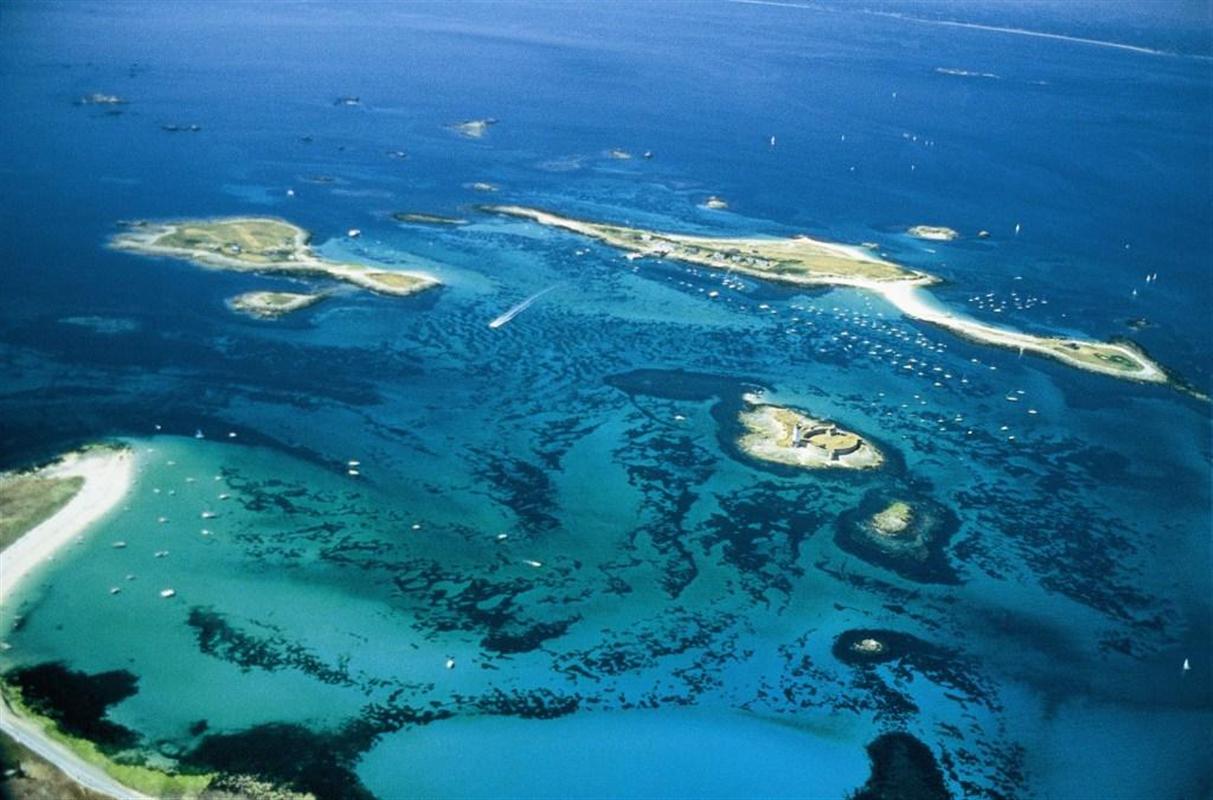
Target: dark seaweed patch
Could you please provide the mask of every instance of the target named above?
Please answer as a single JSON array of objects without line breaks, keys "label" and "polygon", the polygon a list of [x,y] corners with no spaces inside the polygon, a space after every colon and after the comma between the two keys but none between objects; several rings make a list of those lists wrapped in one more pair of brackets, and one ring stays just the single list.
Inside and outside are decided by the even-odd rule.
[{"label": "dark seaweed patch", "polygon": [[721,511],[706,519],[700,541],[705,550],[721,545],[721,559],[741,572],[743,585],[757,602],[767,602],[767,590],[775,589],[787,595],[792,591],[792,579],[804,573],[798,562],[802,541],[817,529],[823,516],[817,505],[822,495],[821,489],[814,484],[788,485],[768,481],[717,497]]},{"label": "dark seaweed patch", "polygon": [[240,732],[205,736],[194,749],[183,757],[182,763],[199,769],[239,775],[250,775],[297,792],[310,792],[319,800],[373,800],[374,796],[362,785],[353,768],[359,754],[370,746],[375,732],[366,726],[355,723],[335,732],[316,733],[298,724],[271,723],[256,726]]},{"label": "dark seaweed patch", "polygon": [[496,689],[476,699],[472,704],[480,712],[488,714],[535,719],[552,719],[572,714],[580,707],[581,701],[578,696],[560,693],[545,689],[536,689],[528,691],[515,690],[510,692]]},{"label": "dark seaweed patch", "polygon": [[529,652],[539,648],[544,641],[563,636],[570,626],[582,618],[578,616],[573,618],[551,622],[540,622],[528,625],[510,624],[496,628],[481,641],[481,647],[503,654],[511,654]]},{"label": "dark seaweed patch", "polygon": [[137,676],[123,669],[93,674],[70,670],[61,662],[49,662],[11,671],[5,675],[5,681],[19,688],[25,702],[35,711],[55,721],[60,729],[69,734],[90,740],[108,753],[136,746],[139,737],[134,732],[105,718],[109,707],[137,693]]},{"label": "dark seaweed patch", "polygon": [[344,662],[334,666],[327,664],[300,644],[288,640],[275,630],[266,626],[272,633],[267,636],[256,636],[240,630],[229,623],[226,616],[207,608],[195,607],[190,609],[187,624],[195,630],[197,643],[202,652],[236,665],[246,671],[255,668],[271,672],[283,669],[297,669],[326,684],[348,686],[355,684]]},{"label": "dark seaweed patch", "polygon": [[632,396],[651,396],[670,400],[703,401],[719,398],[739,396],[747,386],[753,386],[754,382],[717,375],[680,370],[639,369],[607,376],[603,379],[607,384]]},{"label": "dark seaweed patch", "polygon": [[867,746],[872,772],[866,784],[851,795],[849,800],[948,800],[950,795],[944,783],[943,775],[930,749],[915,737],[903,732],[882,734]]},{"label": "dark seaweed patch", "polygon": [[560,523],[552,513],[556,507],[553,484],[547,472],[542,468],[517,457],[502,455],[494,455],[485,451],[478,451],[476,476],[488,484],[490,496],[497,502],[509,508],[516,516],[524,529],[533,533],[555,529]]}]

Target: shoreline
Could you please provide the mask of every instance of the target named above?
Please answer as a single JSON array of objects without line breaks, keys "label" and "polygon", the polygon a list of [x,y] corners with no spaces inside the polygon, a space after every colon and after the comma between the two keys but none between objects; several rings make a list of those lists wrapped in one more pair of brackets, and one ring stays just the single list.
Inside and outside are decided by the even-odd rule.
[{"label": "shoreline", "polygon": [[15,589],[28,575],[54,556],[56,552],[104,516],[124,498],[133,483],[134,454],[128,447],[120,450],[108,449],[70,453],[55,463],[34,472],[38,477],[59,478],[82,477],[84,485],[62,508],[30,529],[0,553],[0,604],[6,602]]},{"label": "shoreline", "polygon": [[[345,282],[381,295],[404,297],[442,285],[437,277],[425,271],[381,268],[359,263],[332,261],[316,254],[311,245],[311,233],[280,217],[217,217],[159,222],[147,222],[111,237],[107,243],[110,248],[119,251],[184,260],[205,268],[291,277],[318,277]],[[184,226],[191,224],[257,224],[270,222],[291,228],[293,252],[286,261],[255,261],[233,257],[224,253],[202,248],[186,248],[160,244],[161,239],[177,232]],[[405,286],[391,283],[392,279],[405,280]]]},{"label": "shoreline", "polygon": [[[61,478],[80,477],[85,480],[78,492],[59,510],[27,531],[0,553],[0,604],[5,603],[22,582],[54,556],[62,548],[81,535],[117,506],[128,493],[133,482],[135,456],[131,448],[101,449],[72,452],[56,462],[32,473],[39,477]],[[0,697],[0,731],[44,759],[70,779],[86,789],[121,800],[152,800],[149,796],[127,787],[110,776],[100,767],[88,761],[51,736],[38,721],[17,712],[5,697]]]},{"label": "shoreline", "polygon": [[[1171,379],[1163,368],[1144,355],[1142,351],[1129,345],[1115,342],[1096,342],[1065,337],[1052,337],[1040,336],[980,322],[932,306],[914,285],[876,284],[860,287],[878,294],[908,317],[944,328],[962,337],[982,343],[1036,354],[1052,358],[1073,367],[1100,374],[1141,382],[1167,384]],[[1131,372],[1110,367],[1102,367],[1069,354],[1063,348],[1068,344],[1091,346],[1095,345],[1104,350],[1113,352],[1137,364],[1139,368]]]},{"label": "shoreline", "polygon": [[[1140,349],[1128,343],[1032,334],[978,321],[939,307],[920,289],[941,282],[939,277],[875,257],[857,247],[800,236],[789,239],[739,238],[717,238],[698,235],[662,233],[566,217],[545,210],[512,205],[480,206],[482,211],[518,218],[585,236],[630,253],[629,258],[648,256],[681,261],[728,272],[737,272],[763,280],[795,286],[857,288],[880,296],[907,317],[943,328],[969,341],[1041,355],[1085,371],[1137,382],[1182,386]],[[761,269],[717,257],[713,250],[739,244],[759,248],[770,254],[791,253],[798,244],[814,252],[801,254],[801,262],[809,267],[796,272]],[[817,265],[812,260],[819,255],[835,262]],[[847,275],[837,261],[850,264],[853,271]],[[879,269],[877,274],[862,274],[862,270]]]}]

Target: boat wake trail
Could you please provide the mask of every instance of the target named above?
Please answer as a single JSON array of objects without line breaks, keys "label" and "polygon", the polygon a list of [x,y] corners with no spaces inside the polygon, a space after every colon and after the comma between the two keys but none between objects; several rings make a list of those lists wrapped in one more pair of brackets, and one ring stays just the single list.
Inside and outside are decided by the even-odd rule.
[{"label": "boat wake trail", "polygon": [[495,329],[500,327],[511,321],[515,317],[544,295],[559,287],[559,283],[548,287],[528,297],[489,322],[488,327]]}]

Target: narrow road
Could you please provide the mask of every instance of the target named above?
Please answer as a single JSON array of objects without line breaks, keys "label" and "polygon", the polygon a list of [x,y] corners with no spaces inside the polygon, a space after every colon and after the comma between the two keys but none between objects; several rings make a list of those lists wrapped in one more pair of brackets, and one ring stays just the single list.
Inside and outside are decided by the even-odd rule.
[{"label": "narrow road", "polygon": [[100,768],[86,761],[64,745],[47,737],[37,726],[14,712],[7,702],[0,700],[0,731],[7,735],[48,761],[76,783],[92,791],[120,800],[154,800],[148,796],[130,789],[113,779]]}]

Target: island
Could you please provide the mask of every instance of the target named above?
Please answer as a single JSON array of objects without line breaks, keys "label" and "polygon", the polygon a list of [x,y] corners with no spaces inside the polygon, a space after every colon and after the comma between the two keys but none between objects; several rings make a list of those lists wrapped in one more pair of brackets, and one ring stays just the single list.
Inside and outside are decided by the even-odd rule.
[{"label": "island", "polygon": [[204,267],[299,277],[318,276],[346,282],[384,295],[405,296],[439,285],[437,278],[421,273],[379,269],[360,264],[331,261],[315,254],[309,245],[309,232],[281,219],[257,217],[236,217],[161,223],[139,222],[110,241],[112,248],[148,255],[181,258]]},{"label": "island", "polygon": [[955,515],[935,500],[917,494],[907,488],[903,490],[876,490],[865,496],[858,507],[843,512],[837,520],[835,541],[839,548],[872,564],[889,570],[917,583],[957,583],[957,577],[946,556],[946,545],[959,524]]},{"label": "island", "polygon": [[128,101],[117,95],[95,92],[84,96],[76,102],[80,105],[125,105]]},{"label": "island", "polygon": [[421,212],[395,212],[390,215],[394,220],[404,223],[457,226],[467,224],[467,220],[460,218]]},{"label": "island", "polygon": [[917,225],[908,229],[907,233],[913,237],[927,240],[940,241],[950,241],[959,237],[959,233],[955,230],[948,227],[923,225]]},{"label": "island", "polygon": [[301,293],[266,291],[251,291],[231,298],[226,302],[233,311],[262,319],[275,319],[319,302],[325,295],[318,293]]},{"label": "island", "polygon": [[585,221],[534,208],[511,205],[485,205],[480,210],[520,218],[595,239],[637,256],[675,260],[723,271],[742,273],[769,281],[806,287],[836,286],[856,288],[878,294],[905,316],[944,328],[969,340],[1056,359],[1070,366],[1110,376],[1142,382],[1166,384],[1172,381],[1165,370],[1133,343],[1125,341],[1102,342],[1059,336],[1036,335],[984,323],[940,307],[924,288],[940,281],[933,275],[903,267],[860,248],[799,236],[788,238],[761,237],[735,238],[658,232],[620,225]]},{"label": "island", "polygon": [[475,119],[452,124],[447,126],[452,130],[467,138],[479,139],[484,137],[489,127],[497,123],[497,120],[492,118],[486,118],[482,119]]},{"label": "island", "polygon": [[753,458],[789,466],[810,469],[865,469],[879,467],[885,459],[879,450],[856,433],[842,429],[833,423],[814,419],[793,409],[759,402],[750,394],[746,399],[750,405],[739,414],[739,420],[746,431],[738,441],[739,449]]}]

